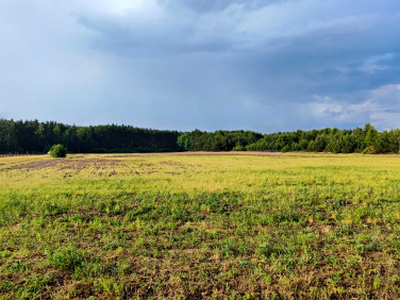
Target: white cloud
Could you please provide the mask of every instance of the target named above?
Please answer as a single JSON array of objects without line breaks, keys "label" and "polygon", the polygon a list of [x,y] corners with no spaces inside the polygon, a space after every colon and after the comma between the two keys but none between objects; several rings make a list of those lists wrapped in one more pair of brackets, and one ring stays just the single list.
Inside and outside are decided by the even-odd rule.
[{"label": "white cloud", "polygon": [[386,54],[376,55],[368,58],[360,68],[359,67],[360,70],[369,74],[374,74],[376,71],[385,70],[389,68],[388,66],[383,65],[379,64],[383,61],[388,61],[394,58],[395,57],[394,53],[384,53]]},{"label": "white cloud", "polygon": [[308,106],[313,113],[316,119],[327,118],[333,122],[344,123],[344,124],[354,122],[356,119],[360,124],[370,122],[380,129],[391,128],[400,128],[400,84],[389,84],[367,92],[366,97],[362,102],[354,104],[344,101],[331,100],[333,99],[328,96],[315,96],[314,98],[318,100],[308,103]]}]

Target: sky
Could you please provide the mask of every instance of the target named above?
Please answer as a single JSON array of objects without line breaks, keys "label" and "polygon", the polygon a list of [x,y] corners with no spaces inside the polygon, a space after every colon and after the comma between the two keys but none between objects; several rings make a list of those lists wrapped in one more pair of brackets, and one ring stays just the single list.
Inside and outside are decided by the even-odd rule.
[{"label": "sky", "polygon": [[369,122],[380,130],[400,127],[400,0],[123,0],[19,0],[0,0],[0,118],[59,122],[78,125],[123,124],[147,128],[187,131],[197,129],[209,131],[243,129],[265,133],[329,127],[354,128]]}]

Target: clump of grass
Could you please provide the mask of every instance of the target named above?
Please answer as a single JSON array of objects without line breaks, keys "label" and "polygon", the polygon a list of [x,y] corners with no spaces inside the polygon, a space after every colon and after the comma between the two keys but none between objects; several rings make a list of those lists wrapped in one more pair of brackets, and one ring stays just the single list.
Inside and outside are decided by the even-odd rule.
[{"label": "clump of grass", "polygon": [[56,249],[48,250],[47,255],[50,265],[62,271],[70,271],[74,272],[79,269],[82,268],[85,263],[86,258],[83,252],[77,248],[75,244],[68,243]]}]

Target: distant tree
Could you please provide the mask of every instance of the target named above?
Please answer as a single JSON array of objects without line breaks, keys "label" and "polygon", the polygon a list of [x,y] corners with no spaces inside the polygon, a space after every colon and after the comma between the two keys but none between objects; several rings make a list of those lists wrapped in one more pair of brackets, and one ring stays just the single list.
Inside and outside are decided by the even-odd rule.
[{"label": "distant tree", "polygon": [[308,149],[308,144],[310,143],[306,140],[308,139],[302,138],[299,142],[299,146],[300,150],[305,151]]},{"label": "distant tree", "polygon": [[395,153],[397,153],[400,149],[400,129],[394,129],[396,130],[392,130],[389,132],[390,148],[390,152]]},{"label": "distant tree", "polygon": [[247,149],[239,143],[234,147],[233,147],[232,151],[244,151]]},{"label": "distant tree", "polygon": [[366,147],[365,142],[365,133],[362,128],[358,127],[352,131],[351,135],[354,142],[354,152],[362,152],[365,148]]},{"label": "distant tree", "polygon": [[292,149],[292,151],[301,151],[301,149],[298,143],[293,143],[291,147]]},{"label": "distant tree", "polygon": [[344,153],[353,153],[356,146],[356,144],[354,136],[350,134],[346,134],[348,135],[342,135],[340,140],[340,144],[341,152]]},{"label": "distant tree", "polygon": [[16,133],[15,125],[13,121],[9,121],[2,119],[0,119],[0,153],[20,152],[22,150],[20,146],[19,147],[18,139]]},{"label": "distant tree", "polygon": [[315,141],[313,140],[309,142],[307,148],[308,151],[314,152],[318,152],[317,148],[316,150]]},{"label": "distant tree", "polygon": [[178,146],[187,151],[191,150],[192,144],[192,138],[190,134],[191,133],[184,133],[178,137],[177,142]]},{"label": "distant tree", "polygon": [[328,152],[339,153],[341,152],[341,148],[342,134],[337,128],[334,128],[331,133],[331,136],[329,137],[329,141],[326,147],[326,149]]},{"label": "distant tree", "polygon": [[282,147],[281,152],[286,153],[284,152],[289,152],[291,150],[289,145],[284,145],[286,146]]},{"label": "distant tree", "polygon": [[314,149],[311,151],[322,152],[325,150],[327,143],[328,138],[325,134],[321,134],[317,136],[314,143]]},{"label": "distant tree", "polygon": [[376,151],[379,153],[387,153],[391,152],[390,141],[390,136],[388,132],[386,130],[381,133],[378,136],[376,144]]},{"label": "distant tree", "polygon": [[364,130],[366,133],[365,139],[365,143],[366,147],[370,146],[374,146],[376,148],[378,140],[378,132],[371,124],[367,123],[364,128]]}]

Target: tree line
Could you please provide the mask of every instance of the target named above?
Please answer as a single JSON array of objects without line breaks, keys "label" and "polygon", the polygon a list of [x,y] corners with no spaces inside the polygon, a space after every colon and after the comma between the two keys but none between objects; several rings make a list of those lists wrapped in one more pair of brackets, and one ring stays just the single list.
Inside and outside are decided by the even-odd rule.
[{"label": "tree line", "polygon": [[57,122],[40,122],[36,120],[32,121],[19,121],[0,119],[0,153],[47,153],[54,144],[63,144],[71,153],[103,153],[156,152],[178,151],[182,149],[176,143],[178,137],[181,133],[177,131],[158,130],[137,128],[132,126],[120,125],[79,126],[62,124]]},{"label": "tree line", "polygon": [[281,132],[263,135],[250,131],[228,131],[204,132],[197,130],[183,134],[178,137],[178,145],[184,149],[190,151],[280,151],[284,152],[293,151],[329,152],[338,153],[398,153],[400,145],[400,129],[378,132],[371,124],[367,123],[363,128],[358,127],[352,130],[335,128],[315,129],[307,131],[299,130],[291,132]]},{"label": "tree line", "polygon": [[0,119],[0,153],[47,153],[53,144],[63,144],[72,153],[119,153],[142,152],[208,151],[301,151],[347,153],[398,153],[400,145],[400,129],[378,132],[369,122],[362,128],[358,127],[353,130],[333,128],[315,129],[307,131],[299,130],[291,132],[281,132],[270,134],[263,134],[251,131],[238,130],[234,131],[219,130],[214,132],[208,132],[197,130],[186,132],[146,129],[123,125],[109,125],[87,126],[66,125],[58,122],[20,121]]}]

